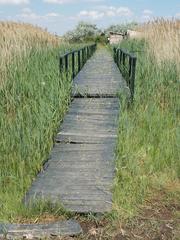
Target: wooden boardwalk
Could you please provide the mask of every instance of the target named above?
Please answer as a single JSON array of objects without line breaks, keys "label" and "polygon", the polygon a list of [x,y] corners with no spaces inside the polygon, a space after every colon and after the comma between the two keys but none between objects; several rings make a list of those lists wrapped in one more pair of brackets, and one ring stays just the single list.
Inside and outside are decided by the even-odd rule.
[{"label": "wooden boardwalk", "polygon": [[73,96],[86,96],[95,97],[99,96],[104,97],[116,97],[118,92],[121,88],[125,88],[126,86],[125,82],[121,76],[119,70],[112,57],[110,53],[106,49],[102,49],[95,52],[94,56],[88,61],[81,72],[75,77],[74,82]]},{"label": "wooden boardwalk", "polygon": [[[114,162],[115,156],[114,152],[116,143],[118,125],[119,99],[115,96],[120,88],[124,88],[125,84],[109,52],[105,49],[101,49],[96,52],[93,57],[89,60],[81,71],[74,80],[73,96],[76,97],[72,103],[69,110],[62,123],[55,140],[55,145],[45,166],[45,169],[37,177],[26,196],[26,203],[34,199],[47,199],[56,202],[60,201],[68,210],[79,212],[107,212],[111,210],[112,206],[112,194],[111,190],[113,182],[114,172]],[[82,99],[81,96],[87,96]]]}]

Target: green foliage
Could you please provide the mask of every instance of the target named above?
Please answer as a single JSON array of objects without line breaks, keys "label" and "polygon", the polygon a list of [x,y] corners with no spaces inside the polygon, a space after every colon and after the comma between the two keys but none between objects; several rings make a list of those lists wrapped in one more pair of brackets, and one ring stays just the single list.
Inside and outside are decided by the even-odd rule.
[{"label": "green foliage", "polygon": [[104,35],[100,36],[98,36],[95,38],[95,42],[101,44],[101,45],[105,45],[108,44],[108,38]]},{"label": "green foliage", "polygon": [[100,31],[95,24],[92,24],[84,22],[79,22],[75,29],[66,33],[64,37],[70,42],[81,42],[94,41],[97,35],[98,36],[100,33]]},{"label": "green foliage", "polygon": [[137,27],[138,24],[136,22],[132,22],[130,23],[126,23],[122,24],[112,25],[105,29],[106,36],[107,35],[109,35],[109,31],[110,32],[125,33],[128,29],[131,30],[132,30],[136,27]]},{"label": "green foliage", "polygon": [[107,35],[108,36],[110,31],[116,32],[120,33],[119,32],[125,33],[128,29],[133,30],[138,24],[134,22],[122,24],[114,25],[109,26],[109,27],[104,30],[104,35],[101,35],[101,33],[103,33],[101,29],[98,29],[96,25],[94,24],[88,23],[81,21],[83,22],[79,22],[75,29],[66,33],[64,37],[65,37],[66,40],[72,43],[79,42],[93,42],[95,41],[99,43],[106,44],[108,43]]},{"label": "green foliage", "polygon": [[149,192],[151,188],[156,188],[160,189],[165,188],[167,184],[177,180],[180,176],[180,155],[179,151],[180,133],[179,123],[180,118],[179,111],[179,87],[177,65],[172,61],[165,61],[157,64],[155,57],[148,51],[148,46],[145,41],[135,40],[130,40],[122,43],[121,47],[129,49],[131,51],[137,51],[137,56],[138,60],[137,65],[135,88],[135,100],[133,106],[129,109],[121,112],[120,116],[119,135],[117,150],[117,172],[114,191],[114,199],[116,208],[119,216],[124,217],[133,216],[137,209],[137,205],[143,201]]},{"label": "green foliage", "polygon": [[47,158],[50,150],[53,144],[53,138],[60,120],[62,120],[70,99],[71,80],[59,75],[58,62],[58,58],[59,50],[62,54],[65,50],[63,46],[61,49],[48,47],[41,49],[32,49],[28,57],[25,57],[14,64],[8,66],[8,79],[5,87],[0,90],[0,148],[0,219],[12,219],[16,215],[21,204],[20,203],[24,195],[39,170],[40,172],[43,163]]}]

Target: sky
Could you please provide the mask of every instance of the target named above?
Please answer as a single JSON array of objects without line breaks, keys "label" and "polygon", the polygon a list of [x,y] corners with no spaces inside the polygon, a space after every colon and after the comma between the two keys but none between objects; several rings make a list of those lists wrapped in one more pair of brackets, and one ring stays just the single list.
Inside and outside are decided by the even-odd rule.
[{"label": "sky", "polygon": [[75,27],[79,21],[83,21],[97,24],[98,27],[105,28],[112,24],[116,24],[125,23],[133,21],[142,22],[154,19],[158,17],[171,18],[180,18],[180,0],[0,0],[0,20],[5,21],[11,21],[26,22],[46,28],[50,32],[61,35]]}]

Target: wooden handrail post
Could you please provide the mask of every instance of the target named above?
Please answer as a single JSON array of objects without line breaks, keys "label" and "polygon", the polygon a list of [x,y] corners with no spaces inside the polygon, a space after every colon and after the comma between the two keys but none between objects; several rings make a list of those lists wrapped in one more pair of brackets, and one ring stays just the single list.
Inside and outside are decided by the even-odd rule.
[{"label": "wooden handrail post", "polygon": [[117,64],[120,69],[120,49],[118,49],[117,58]]},{"label": "wooden handrail post", "polygon": [[59,59],[59,65],[60,73],[62,73],[63,69],[63,58],[61,56]]},{"label": "wooden handrail post", "polygon": [[130,85],[130,80],[132,76],[132,57],[129,57],[129,67],[128,78],[129,76],[128,82],[129,87]]},{"label": "wooden handrail post", "polygon": [[[78,72],[79,72],[88,59],[90,58],[96,49],[96,44],[91,44],[93,45],[87,45],[84,47],[78,50],[73,50],[75,51],[68,52],[63,55],[59,56],[59,70],[61,74],[64,71],[68,76],[68,71],[71,70],[72,72],[72,78],[74,78],[77,73]],[[71,57],[72,62],[72,66],[70,66],[69,58],[70,59]],[[77,62],[77,72],[76,70],[76,61]],[[76,55],[77,53],[77,57]],[[73,56],[70,56],[71,55]]]},{"label": "wooden handrail post", "polygon": [[122,52],[120,48],[120,64],[121,66],[122,58]]},{"label": "wooden handrail post", "polygon": [[116,63],[116,48],[114,46],[113,50],[114,56],[114,60]]},{"label": "wooden handrail post", "polygon": [[89,46],[87,46],[87,58],[89,58]]},{"label": "wooden handrail post", "polygon": [[124,52],[123,53],[122,58],[123,62],[123,66],[125,66],[125,58],[126,56]]},{"label": "wooden handrail post", "polygon": [[78,71],[82,70],[81,69],[81,60],[80,57],[81,59],[80,53],[80,49],[78,52]]},{"label": "wooden handrail post", "polygon": [[[134,98],[135,87],[135,83],[136,65],[137,59],[135,55],[129,52],[124,49],[118,48],[117,50],[114,46],[113,51],[114,55],[114,59],[121,72],[123,76],[127,78],[126,81],[131,93],[131,102],[133,102]],[[126,58],[130,58],[126,60]]]},{"label": "wooden handrail post", "polygon": [[65,70],[68,71],[68,54],[66,54],[65,57]]},{"label": "wooden handrail post", "polygon": [[76,77],[75,76],[75,53],[73,51],[72,56],[72,78]]},{"label": "wooden handrail post", "polygon": [[135,84],[135,79],[136,65],[137,59],[138,58],[134,57],[132,59],[132,69],[131,84],[131,88],[130,86],[131,90],[131,100],[133,103],[134,98]]}]

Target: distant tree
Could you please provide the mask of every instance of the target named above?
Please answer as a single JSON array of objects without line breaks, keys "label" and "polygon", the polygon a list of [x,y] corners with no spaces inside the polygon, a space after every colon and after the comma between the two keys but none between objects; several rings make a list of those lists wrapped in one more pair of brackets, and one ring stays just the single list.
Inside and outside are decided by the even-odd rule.
[{"label": "distant tree", "polygon": [[108,36],[109,32],[125,33],[128,29],[131,30],[132,30],[139,25],[137,24],[139,23],[133,22],[129,23],[123,24],[112,25],[105,29],[106,36],[107,34]]},{"label": "distant tree", "polygon": [[99,30],[95,24],[92,24],[84,22],[80,21],[82,22],[79,22],[75,29],[71,31],[69,31],[65,34],[64,38],[71,42],[80,42],[90,40],[88,41],[93,40],[98,36],[99,36],[101,31]]}]

